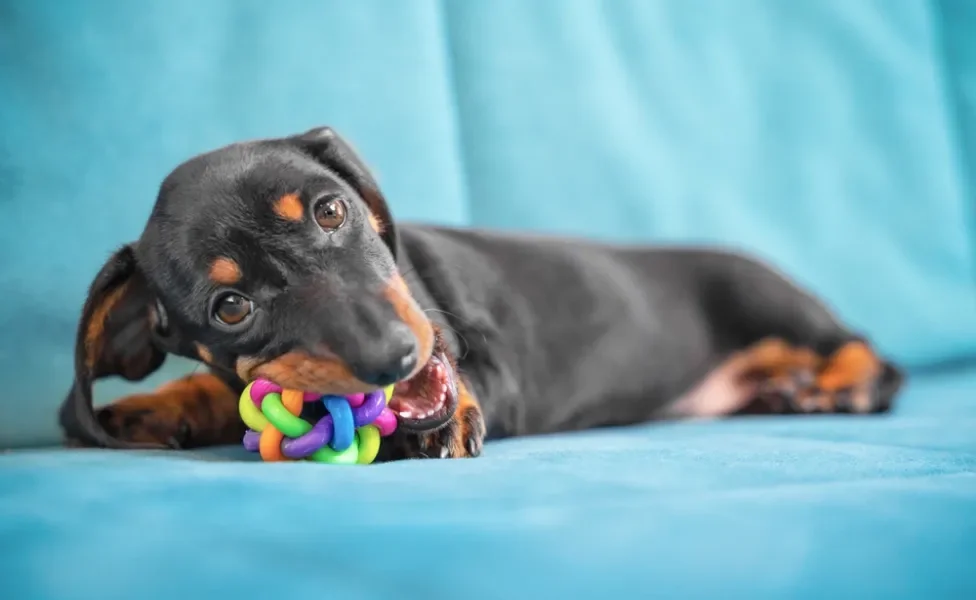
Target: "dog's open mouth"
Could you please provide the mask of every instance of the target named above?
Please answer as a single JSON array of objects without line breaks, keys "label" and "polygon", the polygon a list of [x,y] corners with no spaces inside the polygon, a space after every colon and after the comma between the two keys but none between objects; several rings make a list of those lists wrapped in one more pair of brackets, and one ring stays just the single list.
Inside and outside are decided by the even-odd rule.
[{"label": "dog's open mouth", "polygon": [[403,429],[418,432],[427,431],[438,428],[446,423],[451,417],[457,406],[458,394],[456,375],[453,368],[444,355],[435,353],[418,373],[411,378],[396,384],[389,405],[390,409],[396,414]]}]

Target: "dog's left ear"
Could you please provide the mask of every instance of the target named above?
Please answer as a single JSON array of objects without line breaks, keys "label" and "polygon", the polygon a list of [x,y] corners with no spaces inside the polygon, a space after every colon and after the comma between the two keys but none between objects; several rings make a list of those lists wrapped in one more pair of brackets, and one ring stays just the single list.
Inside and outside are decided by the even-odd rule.
[{"label": "dog's left ear", "polygon": [[398,238],[390,210],[375,180],[363,161],[348,143],[330,127],[318,127],[300,135],[289,138],[305,152],[341,177],[361,196],[380,225],[380,236],[388,247],[396,260],[398,253]]}]

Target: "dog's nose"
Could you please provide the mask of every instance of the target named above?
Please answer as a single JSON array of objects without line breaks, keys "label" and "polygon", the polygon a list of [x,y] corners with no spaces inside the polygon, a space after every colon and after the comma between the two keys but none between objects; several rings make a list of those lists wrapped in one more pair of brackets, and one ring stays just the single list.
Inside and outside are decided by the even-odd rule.
[{"label": "dog's nose", "polygon": [[409,374],[417,364],[418,358],[418,346],[416,338],[411,329],[403,323],[395,323],[386,337],[380,351],[371,356],[365,356],[350,367],[356,377],[363,382],[380,387],[387,386],[400,380]]}]

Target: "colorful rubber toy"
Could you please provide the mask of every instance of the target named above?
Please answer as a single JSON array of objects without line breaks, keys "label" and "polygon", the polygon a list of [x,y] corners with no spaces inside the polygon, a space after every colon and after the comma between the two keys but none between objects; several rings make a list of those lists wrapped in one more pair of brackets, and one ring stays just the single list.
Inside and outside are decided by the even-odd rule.
[{"label": "colorful rubber toy", "polygon": [[[244,436],[243,445],[249,451],[258,452],[264,461],[308,460],[336,464],[369,464],[376,458],[380,444],[380,438],[391,435],[396,429],[396,416],[387,406],[393,391],[393,386],[366,394],[358,394],[346,397],[318,394],[282,388],[267,380],[259,379],[249,383],[240,397],[239,412],[248,429]],[[329,413],[313,424],[300,417],[305,403],[322,402]]]}]

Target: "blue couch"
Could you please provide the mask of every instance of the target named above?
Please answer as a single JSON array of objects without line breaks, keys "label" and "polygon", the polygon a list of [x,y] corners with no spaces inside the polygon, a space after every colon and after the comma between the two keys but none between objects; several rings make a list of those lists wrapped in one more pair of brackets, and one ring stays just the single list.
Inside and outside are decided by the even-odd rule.
[{"label": "blue couch", "polygon": [[[1,330],[0,465],[0,569],[5,597],[21,600],[254,597],[379,598],[546,598],[603,595],[680,598],[975,598],[976,587],[976,5],[965,0],[712,0],[332,2],[39,0],[0,5],[0,236]],[[910,370],[910,385],[893,414],[879,417],[763,418],[648,426],[490,443],[479,460],[410,462],[355,469],[260,464],[236,448],[163,454],[58,449],[55,410],[70,382],[74,328],[88,282],[113,248],[139,235],[162,177],[186,156],[239,139],[291,133],[330,123],[352,140],[373,166],[400,220],[538,230],[624,241],[722,243],[754,252],[790,271]],[[103,381],[96,391],[101,401],[170,379],[193,366],[175,359],[139,387]]]}]

